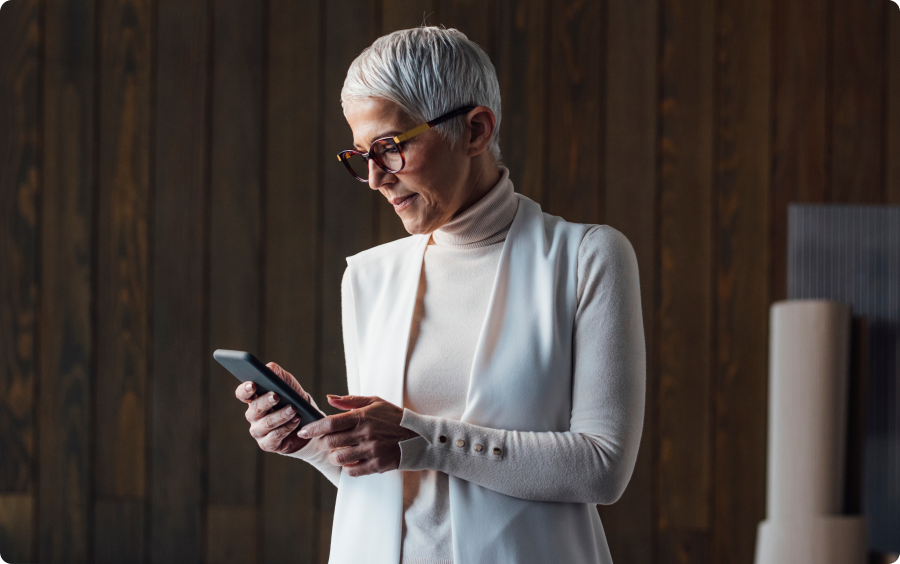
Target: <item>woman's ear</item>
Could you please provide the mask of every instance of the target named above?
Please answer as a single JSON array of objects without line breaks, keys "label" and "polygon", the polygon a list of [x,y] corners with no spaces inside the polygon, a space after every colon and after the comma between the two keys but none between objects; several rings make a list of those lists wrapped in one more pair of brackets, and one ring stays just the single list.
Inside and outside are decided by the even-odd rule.
[{"label": "woman's ear", "polygon": [[468,143],[468,156],[472,157],[481,153],[486,150],[491,141],[496,124],[496,118],[491,109],[486,106],[477,106],[466,115],[466,119],[467,131],[469,136]]}]

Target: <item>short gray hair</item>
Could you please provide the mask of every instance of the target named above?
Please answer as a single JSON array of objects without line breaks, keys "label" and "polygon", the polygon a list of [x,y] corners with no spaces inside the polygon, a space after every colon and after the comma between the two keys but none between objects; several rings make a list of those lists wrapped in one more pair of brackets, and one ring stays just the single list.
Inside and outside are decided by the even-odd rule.
[{"label": "short gray hair", "polygon": [[[496,121],[495,128],[487,150],[500,163],[499,130],[501,118],[501,101],[498,81],[494,67],[484,50],[458,30],[429,26],[415,28],[400,30],[379,38],[353,61],[348,71],[341,94],[341,103],[372,98],[386,99],[399,105],[409,116],[418,121],[426,122],[465,105],[485,105],[493,111]],[[441,136],[455,146],[464,132],[462,119],[452,119],[435,127]]]}]

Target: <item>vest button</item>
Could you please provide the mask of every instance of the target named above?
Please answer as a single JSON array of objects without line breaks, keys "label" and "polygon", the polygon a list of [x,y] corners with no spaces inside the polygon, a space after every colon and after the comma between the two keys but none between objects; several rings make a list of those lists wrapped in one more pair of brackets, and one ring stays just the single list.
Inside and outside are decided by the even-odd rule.
[{"label": "vest button", "polygon": [[477,445],[474,445],[474,450],[477,452],[481,452],[483,449],[483,445],[479,444],[475,444]]},{"label": "vest button", "polygon": [[445,436],[441,435],[438,439],[440,443],[445,443],[447,442],[447,438]]},{"label": "vest button", "polygon": [[464,447],[465,445],[465,441],[461,439],[458,439],[456,442],[456,446],[460,447]]},{"label": "vest button", "polygon": [[501,453],[502,452],[500,448],[496,447],[495,446],[492,450],[492,453],[495,455],[499,456]]}]

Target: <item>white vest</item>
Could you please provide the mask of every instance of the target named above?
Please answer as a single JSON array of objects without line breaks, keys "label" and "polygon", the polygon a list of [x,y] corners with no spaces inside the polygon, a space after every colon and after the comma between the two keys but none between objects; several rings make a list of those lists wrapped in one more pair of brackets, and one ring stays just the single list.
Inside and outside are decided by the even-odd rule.
[{"label": "white vest", "polygon": [[[572,343],[576,301],[576,262],[579,245],[589,226],[569,222],[542,212],[538,204],[518,193],[518,209],[503,246],[484,324],[476,347],[462,422],[505,430],[566,432],[570,429],[572,381]],[[450,475],[449,482],[454,564],[613,564],[595,505],[591,504],[529,501],[511,497]],[[364,251],[347,259],[356,320],[361,395],[376,396],[402,407],[405,364],[408,342],[423,258],[430,235],[415,235]],[[403,485],[401,471],[352,478],[343,473],[340,478],[331,543],[330,564],[399,564],[401,547]]]}]

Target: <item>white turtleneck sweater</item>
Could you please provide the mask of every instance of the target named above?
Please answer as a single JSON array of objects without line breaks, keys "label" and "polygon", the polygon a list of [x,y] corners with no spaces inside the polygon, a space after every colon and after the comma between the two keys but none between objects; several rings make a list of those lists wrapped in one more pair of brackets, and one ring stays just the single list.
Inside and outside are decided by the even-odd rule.
[{"label": "white turtleneck sweater", "polygon": [[[502,178],[482,199],[433,233],[426,249],[412,323],[405,374],[403,427],[416,431],[421,436],[400,443],[404,487],[402,549],[402,564],[452,564],[452,532],[450,518],[448,475],[453,475],[510,496],[531,500],[611,504],[620,497],[632,474],[642,431],[645,388],[645,356],[637,263],[631,244],[619,231],[602,224],[589,229],[579,246],[577,270],[577,304],[574,335],[571,426],[569,432],[523,432],[481,428],[478,435],[504,447],[502,462],[456,453],[437,442],[439,436],[461,436],[470,425],[459,421],[464,411],[469,380],[476,344],[484,321],[501,250],[518,205],[507,168],[501,168]],[[342,285],[342,317],[349,394],[360,394],[352,297],[346,273]],[[341,469],[327,462],[328,451],[320,437],[292,455],[314,465],[337,486]]]}]

